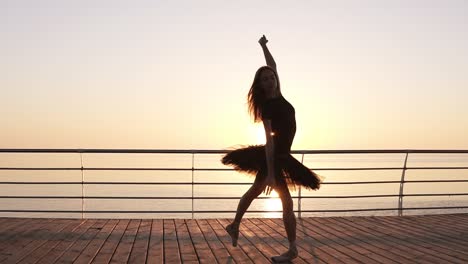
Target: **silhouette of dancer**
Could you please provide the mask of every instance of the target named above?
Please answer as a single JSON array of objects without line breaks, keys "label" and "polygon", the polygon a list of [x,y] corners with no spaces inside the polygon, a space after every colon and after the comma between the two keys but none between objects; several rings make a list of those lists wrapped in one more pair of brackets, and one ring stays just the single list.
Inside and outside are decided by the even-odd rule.
[{"label": "silhouette of dancer", "polygon": [[272,257],[273,262],[287,262],[297,257],[298,253],[296,245],[296,221],[293,209],[293,202],[288,187],[295,189],[295,185],[301,185],[309,189],[317,190],[320,186],[320,179],[318,175],[311,171],[290,154],[290,149],[296,132],[295,111],[294,107],[282,96],[275,62],[266,45],[268,41],[263,34],[259,41],[265,57],[267,65],[259,68],[256,73],[247,97],[249,106],[249,111],[255,122],[263,121],[266,137],[266,145],[253,145],[229,151],[221,160],[223,164],[233,166],[235,170],[255,175],[254,183],[246,193],[240,199],[234,221],[225,227],[232,240],[232,245],[237,246],[239,227],[243,216],[253,200],[263,192],[268,196],[274,188],[281,200],[283,209],[283,219],[289,243],[289,250],[281,255]]}]

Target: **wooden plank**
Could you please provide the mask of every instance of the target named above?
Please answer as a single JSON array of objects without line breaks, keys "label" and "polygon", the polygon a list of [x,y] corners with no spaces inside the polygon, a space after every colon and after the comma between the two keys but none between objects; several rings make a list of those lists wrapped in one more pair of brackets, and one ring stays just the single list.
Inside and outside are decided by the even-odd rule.
[{"label": "wooden plank", "polygon": [[[332,248],[332,252],[322,249],[324,246],[326,250],[327,245],[323,244],[317,240],[310,236],[308,230],[304,228],[303,221],[300,217],[297,220],[296,238],[296,242],[300,255],[306,253],[310,255],[304,258],[310,258],[310,263],[342,263],[342,261],[334,257],[334,253]],[[287,241],[286,235],[286,231],[284,229],[282,230],[270,219],[266,219],[262,221],[266,226],[272,230],[276,231],[276,235],[283,238],[282,241]],[[288,242],[282,242],[285,243],[290,243]]]},{"label": "wooden plank", "polygon": [[92,263],[109,263],[126,229],[130,222],[130,220],[128,219],[123,219],[118,222],[117,226],[113,229],[112,233],[108,237],[92,261]]},{"label": "wooden plank", "polygon": [[139,229],[132,249],[130,255],[129,259],[129,263],[145,263],[147,258],[149,240],[150,236],[151,226],[152,220],[150,219],[145,219],[141,221]]},{"label": "wooden plank", "polygon": [[419,223],[410,220],[415,220],[418,218],[398,219],[383,218],[382,222],[393,226],[394,229],[401,234],[406,234],[411,236],[418,245],[429,248],[433,251],[433,255],[439,257],[444,257],[444,255],[449,258],[455,257],[468,263],[468,255],[466,255],[468,247],[468,243],[455,239],[454,241],[450,234],[450,230],[445,230],[438,234],[438,230],[440,229],[440,225],[435,224],[426,227],[427,224],[423,222]]},{"label": "wooden plank", "polygon": [[21,238],[16,242],[11,244],[6,251],[11,255],[4,259],[0,258],[0,262],[16,263],[27,255],[46,242],[46,240],[50,238],[55,231],[59,231],[66,227],[67,223],[63,220],[57,220],[52,223],[47,223],[43,225],[40,229],[38,229],[33,233],[28,234]]},{"label": "wooden plank", "polygon": [[[287,251],[288,243],[281,219],[265,219],[245,218],[242,223],[238,248],[232,248],[230,238],[223,227],[229,223],[228,219],[172,220],[107,220],[43,219],[0,219],[0,228],[9,227],[9,230],[0,229],[0,243],[4,245],[0,250],[0,262],[11,263],[107,263],[111,262],[146,263],[216,263],[269,263],[269,257]],[[292,263],[413,263],[468,263],[468,214],[461,215],[443,215],[392,217],[333,217],[297,219],[297,243],[300,256]]]},{"label": "wooden plank", "polygon": [[152,221],[148,251],[147,256],[147,263],[163,263],[164,259],[164,239],[163,224],[163,220],[159,219],[156,220],[156,219]]},{"label": "wooden plank", "polygon": [[[430,228],[433,234],[441,235],[445,237],[449,233],[454,240],[460,238],[460,234],[467,232],[466,228],[468,225],[462,224],[448,216],[443,219],[440,219],[435,216],[407,216],[400,220],[402,221],[406,221],[417,229],[421,226],[422,227]],[[467,242],[461,239],[460,243],[465,243]],[[407,223],[401,223],[405,225]]]},{"label": "wooden plank", "polygon": [[313,226],[310,222],[304,221],[303,223],[304,227],[310,230],[315,230],[322,235],[328,239],[333,241],[335,248],[350,257],[356,260],[361,263],[378,263],[378,261],[367,256],[371,254],[371,252],[362,248],[355,246],[343,239],[342,234],[338,234],[334,233],[327,228],[326,225],[321,224],[317,224],[317,221],[310,221],[315,223]]},{"label": "wooden plank", "polygon": [[[265,241],[273,247],[280,253],[287,251],[289,246],[289,243],[286,237],[281,235],[275,230],[271,228],[265,223],[264,224],[264,219],[254,218],[249,218],[248,221],[250,221],[257,227],[270,236],[271,240]],[[327,263],[316,256],[311,254],[306,250],[304,250],[298,245],[298,250],[299,256],[297,256],[306,263]],[[298,221],[297,229],[299,229],[301,226]]]},{"label": "wooden plank", "polygon": [[313,219],[305,219],[304,223],[307,228],[314,229],[332,239],[337,243],[341,244],[344,248],[348,249],[347,254],[360,261],[364,263],[399,263],[389,258],[387,258],[375,252],[376,251],[382,253],[382,251],[376,250],[376,248],[360,240],[355,236],[351,234],[347,229],[339,228],[331,223],[325,219],[321,219],[321,222],[324,221],[326,222],[319,225],[317,221],[313,221]]},{"label": "wooden plank", "polygon": [[11,223],[15,221],[15,220],[22,219],[20,218],[12,218],[0,217],[0,228],[5,224]]},{"label": "wooden plank", "polygon": [[164,262],[169,263],[180,263],[181,261],[179,249],[177,239],[174,220],[169,219],[165,219],[163,220],[164,230]]},{"label": "wooden plank", "polygon": [[[229,252],[225,247],[223,243],[218,239],[218,237],[207,221],[208,220],[202,219],[197,219],[196,222],[206,240],[206,241],[214,256],[219,263],[232,263],[233,259]],[[211,262],[206,262],[209,263]]]},{"label": "wooden plank", "polygon": [[62,237],[60,242],[47,254],[43,258],[38,259],[38,263],[53,263],[65,253],[74,243],[77,240],[97,221],[94,219],[83,219],[78,227],[72,231],[74,232],[67,233]]},{"label": "wooden plank", "polygon": [[181,219],[176,219],[174,220],[179,249],[181,255],[181,259],[183,263],[198,263],[198,257],[194,247],[193,243],[189,234],[187,226],[185,220]]},{"label": "wooden plank", "polygon": [[84,249],[81,253],[79,257],[74,261],[74,264],[78,264],[89,263],[93,260],[111,233],[117,225],[118,221],[117,219],[110,219],[105,224],[98,233]]},{"label": "wooden plank", "polygon": [[30,218],[16,218],[10,219],[4,218],[0,224],[0,249],[3,248],[4,243],[3,242],[13,235],[17,234],[19,228],[24,227],[28,225],[34,221],[34,219]]},{"label": "wooden plank", "polygon": [[[296,241],[297,245],[305,250],[308,250],[311,254],[315,254],[328,263],[358,263],[357,261],[346,255],[341,252],[333,247],[334,242],[314,231],[306,228],[297,229],[297,236]],[[282,220],[278,219],[265,219],[265,223],[266,223],[273,229],[282,230],[281,235],[282,233],[286,237]]]},{"label": "wooden plank", "polygon": [[[432,225],[441,226],[438,230],[440,230],[445,239],[445,235],[450,234],[450,239],[466,245],[468,241],[468,215],[458,215],[454,214],[444,218],[441,216],[435,215],[436,223],[432,223]],[[467,246],[462,246],[465,248]]]},{"label": "wooden plank", "polygon": [[405,232],[398,232],[394,225],[399,223],[393,223],[389,225],[385,224],[382,220],[383,217],[378,218],[374,217],[378,220],[368,220],[368,218],[363,218],[362,221],[364,223],[371,229],[375,232],[385,234],[388,241],[392,241],[396,244],[402,245],[402,250],[412,250],[413,252],[418,254],[417,260],[421,262],[425,261],[429,262],[436,263],[441,260],[448,261],[454,263],[459,263],[456,258],[448,257],[442,255],[438,255],[433,252],[432,249],[423,247],[419,244],[421,242]]},{"label": "wooden plank", "polygon": [[[386,233],[380,233],[373,230],[371,225],[364,221],[366,218],[356,217],[348,217],[345,219],[338,217],[336,219],[336,225],[341,225],[345,228],[355,228],[363,232],[369,236],[375,236],[376,240],[375,245],[383,249],[386,249],[394,254],[398,254],[408,259],[412,262],[430,263],[432,262],[422,259],[425,253],[414,250],[409,249],[398,240],[390,236]],[[379,220],[373,220],[375,222]]]},{"label": "wooden plank", "polygon": [[[264,243],[268,244],[271,248],[275,250],[275,255],[281,254],[287,251],[289,246],[289,243],[286,237],[281,235],[275,230],[272,229],[262,221],[266,219],[254,218],[248,218],[243,220],[249,222],[248,228],[249,228],[262,239]],[[305,260],[301,253],[305,251],[298,249],[299,255],[295,262],[301,263]]]},{"label": "wooden plank", "polygon": [[0,262],[6,261],[6,259],[15,258],[24,253],[21,253],[23,248],[24,248],[30,243],[34,242],[35,239],[38,239],[38,236],[43,236],[48,227],[48,224],[54,219],[40,219],[37,221],[35,221],[28,225],[18,230],[18,234],[13,235],[6,240],[4,246],[1,251],[0,256]]},{"label": "wooden plank", "polygon": [[197,223],[197,220],[193,219],[185,220],[189,234],[193,243],[196,252],[200,263],[217,263],[216,259],[213,253],[206,240],[207,239],[202,232]]},{"label": "wooden plank", "polygon": [[[300,252],[304,251],[318,259],[319,261],[327,263],[345,263],[338,257],[343,256],[340,258],[347,258],[342,253],[330,247],[324,242],[311,236],[311,232],[307,229],[304,228],[302,219],[298,218],[297,220],[296,241],[299,253]],[[278,224],[272,219],[263,219],[263,222],[271,229],[276,231],[278,235],[282,236],[286,247],[289,244],[284,227],[283,223]]]},{"label": "wooden plank", "polygon": [[225,230],[223,225],[222,225],[215,219],[208,219],[207,222],[210,226],[229,253],[233,260],[238,263],[253,263],[252,261],[243,250],[239,245],[240,242],[245,243],[242,236],[239,236],[238,245],[237,247],[233,247],[231,243],[231,239],[230,237]]},{"label": "wooden plank", "polygon": [[[338,232],[342,232],[348,235],[356,238],[359,242],[355,243],[362,244],[367,243],[369,250],[376,252],[382,256],[395,261],[399,263],[414,262],[415,256],[410,254],[407,252],[394,252],[394,246],[386,242],[385,236],[381,236],[375,233],[370,230],[357,228],[353,223],[356,221],[349,217],[343,219],[337,218],[339,219],[330,218],[326,217],[323,224],[329,226]],[[308,219],[304,220],[308,222]]]},{"label": "wooden plank", "polygon": [[25,254],[24,258],[19,262],[25,264],[33,263],[37,263],[38,260],[42,258],[46,255],[63,240],[66,235],[70,232],[72,232],[82,224],[82,221],[77,219],[70,219],[66,221],[70,222],[64,229],[59,232],[54,233],[53,237],[52,237],[45,243],[33,250],[29,253]]},{"label": "wooden plank", "polygon": [[450,220],[448,216],[446,221],[439,221],[429,216],[427,221],[425,217],[419,217],[406,217],[400,220],[404,226],[410,230],[416,233],[425,233],[429,232],[431,235],[431,241],[437,241],[438,246],[446,247],[451,250],[457,250],[464,253],[468,247],[468,224],[465,224],[465,229],[457,229],[456,225],[459,223]]},{"label": "wooden plank", "polygon": [[40,218],[42,219],[28,219],[31,221],[27,221],[19,225],[10,226],[10,230],[2,230],[1,235],[2,240],[0,244],[0,255],[8,256],[12,253],[7,251],[11,250],[12,245],[15,243],[19,243],[18,241],[27,236],[32,234],[37,231],[34,229],[39,229],[48,222],[53,220],[49,219],[46,219]]},{"label": "wooden plank", "polygon": [[[286,247],[279,243],[269,234],[252,222],[252,218],[246,218],[242,221],[246,230],[250,230],[246,232],[247,236],[249,231],[253,236],[249,238],[250,242],[269,260],[271,260],[271,257],[280,255],[288,250],[287,245]],[[294,263],[305,263],[303,259],[298,256],[294,261]]]},{"label": "wooden plank", "polygon": [[21,222],[30,221],[33,219],[29,218],[20,218],[14,217],[10,218],[6,217],[0,217],[0,230],[3,230],[4,227],[11,225],[17,224]]},{"label": "wooden plank", "polygon": [[[255,263],[269,263],[271,262],[268,257],[267,257],[260,251],[256,247],[251,241],[259,242],[255,237],[255,235],[246,228],[243,222],[241,222],[240,227],[240,233],[238,243],[238,247],[241,247],[248,257]],[[219,224],[224,227],[231,223],[231,221],[224,219],[218,219]],[[227,235],[226,231],[224,231],[226,234]]]},{"label": "wooden plank", "polygon": [[389,225],[395,225],[395,221],[398,221],[397,226],[392,227],[399,233],[404,233],[413,237],[415,241],[419,241],[419,244],[432,249],[432,250],[438,254],[447,255],[446,252],[449,251],[451,252],[450,256],[453,256],[458,253],[461,258],[467,260],[465,254],[468,247],[468,243],[453,237],[453,233],[448,229],[441,230],[440,225],[436,224],[432,224],[428,227],[426,222],[419,222],[417,217],[409,217],[411,218],[397,219],[397,220],[386,218],[381,221]]},{"label": "wooden plank", "polygon": [[75,241],[57,261],[56,263],[71,263],[75,261],[84,249],[92,240],[98,233],[100,231],[107,221],[106,219],[98,219],[95,223],[86,230],[80,237],[80,238]]},{"label": "wooden plank", "polygon": [[452,214],[448,215],[434,215],[430,216],[441,222],[446,223],[451,223],[448,225],[457,227],[461,230],[467,231],[466,230],[467,225],[468,227],[468,214]]},{"label": "wooden plank", "polygon": [[126,263],[129,258],[139,227],[141,220],[133,219],[132,219],[126,229],[123,236],[114,253],[111,259],[111,263]]},{"label": "wooden plank", "polygon": [[37,220],[30,219],[26,219],[23,221],[16,219],[12,219],[12,223],[5,222],[2,227],[0,231],[0,258],[12,255],[8,252],[5,252],[11,244],[18,240],[19,237],[24,234],[31,231],[31,227],[37,224]]},{"label": "wooden plank", "polygon": [[454,230],[455,231],[460,232],[460,236],[467,237],[466,234],[468,234],[468,214],[454,214],[450,215],[432,215],[427,217],[432,220],[431,224],[437,225],[439,224],[450,228],[450,230]]}]

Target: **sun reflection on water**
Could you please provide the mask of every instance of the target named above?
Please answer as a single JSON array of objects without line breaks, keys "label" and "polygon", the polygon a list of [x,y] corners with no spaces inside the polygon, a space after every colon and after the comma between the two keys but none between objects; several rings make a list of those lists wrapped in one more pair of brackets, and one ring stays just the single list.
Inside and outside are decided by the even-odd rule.
[{"label": "sun reflection on water", "polygon": [[265,214],[266,217],[277,217],[281,216],[282,213],[280,212],[271,212],[272,211],[282,211],[282,206],[281,201],[276,191],[274,189],[270,195],[271,198],[269,199],[265,199],[265,210],[270,212]]}]

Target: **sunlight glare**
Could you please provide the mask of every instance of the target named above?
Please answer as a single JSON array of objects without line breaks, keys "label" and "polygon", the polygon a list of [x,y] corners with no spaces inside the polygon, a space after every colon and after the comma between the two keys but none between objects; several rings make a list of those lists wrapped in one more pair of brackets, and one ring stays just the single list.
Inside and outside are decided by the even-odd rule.
[{"label": "sunlight glare", "polygon": [[273,198],[271,199],[266,199],[265,202],[265,209],[268,211],[281,211],[282,209],[282,205],[278,195],[276,191],[274,190],[273,190],[270,196]]},{"label": "sunlight glare", "polygon": [[254,124],[250,124],[249,127],[249,133],[250,137],[254,144],[265,144],[266,140],[264,128],[262,124],[256,123]]},{"label": "sunlight glare", "polygon": [[263,144],[266,142],[265,131],[263,125],[256,125],[256,131],[257,141],[260,145],[260,143]]}]

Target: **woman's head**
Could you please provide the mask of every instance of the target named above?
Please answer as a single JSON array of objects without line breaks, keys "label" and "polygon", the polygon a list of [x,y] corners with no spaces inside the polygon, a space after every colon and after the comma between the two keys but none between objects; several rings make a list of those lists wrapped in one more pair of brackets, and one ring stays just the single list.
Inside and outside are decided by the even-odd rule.
[{"label": "woman's head", "polygon": [[249,111],[252,115],[255,122],[261,121],[262,115],[261,108],[266,99],[271,97],[275,97],[281,95],[280,86],[279,80],[276,71],[272,68],[268,66],[261,66],[257,71],[255,75],[254,80],[248,94],[248,99]]}]

